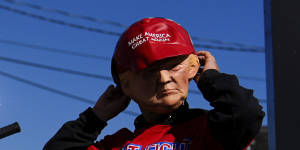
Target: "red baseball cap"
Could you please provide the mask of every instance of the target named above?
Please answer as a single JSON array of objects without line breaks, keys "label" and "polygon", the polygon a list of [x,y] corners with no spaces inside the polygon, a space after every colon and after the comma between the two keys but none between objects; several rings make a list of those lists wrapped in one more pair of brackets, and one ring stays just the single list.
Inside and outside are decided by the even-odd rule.
[{"label": "red baseball cap", "polygon": [[116,46],[112,62],[112,71],[116,71],[118,73],[122,73],[129,70],[131,71],[138,72],[146,68],[154,62],[160,60],[171,57],[182,55],[197,54],[194,48],[190,37],[186,30],[182,26],[175,22],[169,19],[163,18],[145,18],[135,23],[128,28],[121,36]]}]

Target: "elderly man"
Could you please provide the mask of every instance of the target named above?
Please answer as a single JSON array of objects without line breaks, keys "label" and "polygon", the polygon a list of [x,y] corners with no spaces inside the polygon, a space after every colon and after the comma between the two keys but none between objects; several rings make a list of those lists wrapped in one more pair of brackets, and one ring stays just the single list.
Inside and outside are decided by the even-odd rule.
[{"label": "elderly man", "polygon": [[[89,108],[81,114],[77,120],[67,122],[45,146],[43,150],[110,150],[114,149],[131,150],[227,150],[238,150],[245,149],[254,138],[260,129],[264,114],[261,107],[253,96],[253,91],[240,86],[236,77],[220,72],[215,59],[209,52],[205,51],[196,52],[189,36],[185,29],[172,20],[161,18],[145,18],[130,26],[121,36],[116,47],[112,62],[112,75],[117,86],[110,85],[97,102],[93,108]],[[127,107],[131,99],[138,104],[142,114],[135,119],[135,128],[133,132],[126,128],[122,128],[114,134],[106,136],[102,140],[95,142],[102,129],[107,125],[106,121],[116,116]],[[195,81],[205,98],[213,108],[212,110],[194,109],[189,109],[187,99],[189,84],[191,80]]]}]

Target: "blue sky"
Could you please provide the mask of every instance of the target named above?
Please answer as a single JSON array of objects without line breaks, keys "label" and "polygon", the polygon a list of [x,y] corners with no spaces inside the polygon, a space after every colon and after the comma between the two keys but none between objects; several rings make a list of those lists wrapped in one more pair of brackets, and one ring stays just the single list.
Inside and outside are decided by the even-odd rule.
[{"label": "blue sky", "polygon": [[[118,22],[124,25],[129,25],[145,17],[164,17],[172,19],[184,26],[191,35],[205,39],[214,39],[229,43],[235,42],[250,46],[264,47],[264,27],[263,2],[258,0],[232,1],[213,0],[173,1],[169,0],[161,1],[157,0],[147,1],[134,0],[128,1],[119,1],[115,0],[105,1],[92,0],[88,1],[54,0],[49,1],[33,0],[21,0],[17,2],[25,2],[38,5],[46,8],[63,10],[74,14]],[[52,23],[42,20],[18,14],[3,8],[3,6],[42,16],[88,27],[121,33],[125,28],[103,23],[97,23],[73,17],[69,17],[58,14],[30,8],[23,5],[10,3],[4,0],[0,0],[0,58],[10,58],[40,64],[110,77],[110,61],[103,59],[77,56],[35,49],[6,42],[10,41],[66,50],[74,52],[102,56],[110,59],[119,36],[110,35],[71,27],[64,25]],[[56,94],[13,79],[0,74],[0,128],[17,121],[21,127],[21,132],[0,140],[0,149],[18,150],[22,149],[39,150],[51,138],[64,122],[77,118],[79,113],[94,105],[68,97]],[[0,59],[0,71],[61,91],[85,98],[95,102],[101,94],[112,81],[71,74],[8,62]],[[208,49],[216,58],[221,71],[226,73],[235,74],[239,77],[241,85],[254,90],[254,95],[260,99],[266,99],[265,66],[265,53],[238,51],[230,51],[222,49]],[[99,137],[99,139],[107,134],[111,134],[123,127],[133,130],[133,121],[135,117],[121,112],[120,115],[109,121],[107,126]],[[188,99],[191,107],[211,109],[201,95],[190,93]],[[132,101],[127,111],[140,112],[136,104]],[[195,44],[203,44],[215,46],[225,46],[217,43],[198,41],[194,41]],[[197,90],[193,82],[191,84],[191,90]],[[266,103],[261,102],[266,112]],[[267,117],[262,124],[267,125]],[[224,45],[228,47],[238,47],[233,45]]]}]

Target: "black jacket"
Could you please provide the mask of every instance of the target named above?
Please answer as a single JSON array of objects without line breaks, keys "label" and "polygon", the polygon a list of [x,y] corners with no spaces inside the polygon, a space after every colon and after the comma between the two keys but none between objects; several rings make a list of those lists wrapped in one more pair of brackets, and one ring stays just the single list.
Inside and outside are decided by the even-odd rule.
[{"label": "black jacket", "polygon": [[[194,109],[189,109],[187,104],[181,107],[170,116],[156,124],[175,124],[181,122],[185,122],[198,116],[205,115],[207,119],[208,125],[211,130],[211,134],[219,141],[225,150],[240,150],[249,145],[259,131],[265,114],[262,110],[262,107],[258,104],[258,100],[253,95],[253,91],[244,88],[240,86],[236,77],[237,76],[220,73],[215,70],[207,70],[202,75],[197,85],[206,100],[208,100],[210,104],[214,109],[210,110]],[[79,119],[65,123],[61,129],[48,141],[43,150],[83,150],[92,145],[101,131],[106,125],[106,123],[100,120],[93,112],[90,107],[85,112],[81,113]],[[135,121],[135,125],[136,129],[151,125],[144,121],[142,116],[139,116]]]}]

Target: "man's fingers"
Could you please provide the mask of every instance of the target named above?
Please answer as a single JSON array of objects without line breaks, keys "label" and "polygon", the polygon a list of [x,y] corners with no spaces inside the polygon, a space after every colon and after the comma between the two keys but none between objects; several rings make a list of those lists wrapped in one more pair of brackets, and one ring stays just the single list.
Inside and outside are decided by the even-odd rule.
[{"label": "man's fingers", "polygon": [[207,59],[215,59],[213,55],[208,51],[201,51],[197,52],[198,57],[199,56],[203,56]]},{"label": "man's fingers", "polygon": [[215,61],[215,59],[210,52],[206,51],[200,51],[198,52],[197,53],[198,57],[200,60],[201,65],[203,65],[213,61]]},{"label": "man's fingers", "polygon": [[201,55],[198,56],[200,65],[203,66],[205,65],[205,56]]},{"label": "man's fingers", "polygon": [[112,101],[117,101],[121,102],[121,101],[123,102],[130,101],[130,98],[123,93],[120,87],[115,87],[112,85],[110,85],[104,93],[102,97],[101,98],[102,100],[107,101],[114,102]]},{"label": "man's fingers", "polygon": [[201,63],[202,60],[202,62],[204,61],[205,63],[203,69],[203,71],[210,69],[215,69],[219,71],[218,65],[217,65],[215,57],[208,51],[198,51],[197,54],[198,55],[201,65],[203,65],[203,63]]},{"label": "man's fingers", "polygon": [[198,51],[197,54],[200,55],[208,56],[212,54],[208,51]]}]

